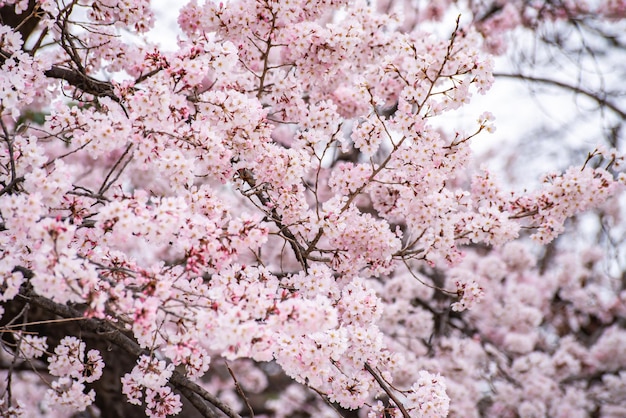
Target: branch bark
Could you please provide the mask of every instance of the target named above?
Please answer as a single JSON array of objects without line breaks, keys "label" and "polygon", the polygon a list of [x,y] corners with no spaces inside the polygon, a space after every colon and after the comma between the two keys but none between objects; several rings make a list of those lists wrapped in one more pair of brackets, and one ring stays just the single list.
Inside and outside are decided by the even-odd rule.
[{"label": "branch bark", "polygon": [[365,363],[364,366],[367,371],[371,374],[383,390],[394,402],[399,409],[402,414],[403,418],[411,418],[409,414],[404,407],[401,401],[396,397],[392,391],[387,385],[383,379],[373,369],[368,363]]},{"label": "branch bark", "polygon": [[[105,321],[94,318],[84,318],[80,311],[68,306],[56,303],[44,297],[27,293],[19,295],[31,304],[63,318],[83,318],[79,322],[81,329],[97,334],[102,339],[113,344],[134,357],[142,355],[149,355],[148,350],[143,349],[129,336]],[[205,418],[216,418],[220,416],[218,410],[222,411],[228,418],[242,418],[235,411],[212,394],[177,371],[174,371],[169,381],[171,385],[183,394],[189,401]]]},{"label": "branch bark", "polygon": [[114,93],[114,89],[112,83],[105,81],[101,81],[86,75],[77,70],[73,69],[56,66],[52,66],[50,69],[44,72],[47,77],[64,80],[69,84],[81,90],[86,93],[99,97],[109,97],[117,102],[121,101]]}]

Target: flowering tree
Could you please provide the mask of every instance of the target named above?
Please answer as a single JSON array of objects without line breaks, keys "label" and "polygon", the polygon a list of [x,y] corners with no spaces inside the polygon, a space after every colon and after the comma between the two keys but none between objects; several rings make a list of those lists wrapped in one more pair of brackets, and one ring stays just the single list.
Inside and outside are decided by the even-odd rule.
[{"label": "flowering tree", "polygon": [[[475,171],[469,143],[495,130],[490,112],[482,113],[471,131],[455,130],[450,122],[475,94],[485,94],[494,81],[491,53],[504,54],[507,33],[519,27],[538,30],[543,21],[584,22],[585,16],[609,23],[624,16],[626,5],[608,0],[587,8],[566,2],[429,2],[425,8],[394,2],[248,0],[184,5],[178,19],[182,33],[175,52],[164,52],[144,35],[154,23],[149,1],[86,0],[0,1],[0,133],[2,146],[0,173],[1,407],[2,416],[265,416],[270,417],[623,416],[626,386],[625,282],[606,269],[598,246],[561,245],[557,239],[585,211],[596,208],[604,227],[619,230],[622,155],[617,141],[590,150],[565,171],[547,175],[536,191],[509,192],[486,167]],[[605,95],[561,82],[622,118],[619,106]],[[471,19],[455,18],[458,9]]]}]

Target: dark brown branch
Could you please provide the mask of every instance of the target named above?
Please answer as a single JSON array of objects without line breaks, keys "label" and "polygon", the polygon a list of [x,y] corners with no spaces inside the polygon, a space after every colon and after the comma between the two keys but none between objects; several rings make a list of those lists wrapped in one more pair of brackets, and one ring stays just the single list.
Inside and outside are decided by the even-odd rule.
[{"label": "dark brown branch", "polygon": [[[216,397],[177,371],[174,371],[169,381],[169,383],[182,393],[205,417],[211,418],[218,417],[217,413],[210,404],[220,410],[230,418],[241,418],[241,416],[234,411],[227,405],[222,402]],[[114,344],[133,356],[148,355],[148,351],[143,349],[134,341],[128,336],[107,322],[93,318],[83,318],[80,322],[83,328],[95,333],[104,339]],[[54,302],[46,298],[35,295],[22,296],[32,304],[40,307],[56,315],[66,318],[75,318],[82,317],[82,313],[76,309],[60,304]]]},{"label": "dark brown branch", "polygon": [[225,360],[225,364],[227,368],[227,369],[233,380],[235,385],[236,391],[245,403],[250,413],[251,418],[255,417],[253,409],[241,386],[236,378],[235,374],[234,373],[226,361]]},{"label": "dark brown branch", "polygon": [[40,20],[40,16],[38,12],[39,6],[35,0],[30,0],[27,9],[20,14],[15,14],[15,5],[9,5],[0,8],[0,23],[9,26],[17,31],[21,34],[23,40],[26,41],[38,26]]},{"label": "dark brown branch", "polygon": [[203,417],[212,418],[219,418],[216,411],[208,404],[204,402],[202,398],[197,394],[193,391],[183,386],[177,388],[189,401],[198,411]]},{"label": "dark brown branch", "polygon": [[63,80],[86,93],[99,97],[109,97],[119,103],[119,98],[115,96],[113,87],[111,82],[101,81],[86,75],[76,70],[57,66],[52,66],[52,68],[43,73],[48,77]]},{"label": "dark brown branch", "polygon": [[[288,227],[289,226],[282,224],[281,217],[274,207],[269,213],[271,221],[279,228],[279,232],[289,243],[298,261],[303,267],[306,272],[308,269],[308,263],[307,259],[308,253],[303,254],[304,249],[300,244],[295,236]],[[269,198],[262,193],[263,189],[257,189],[257,184],[253,174],[249,169],[240,169],[238,172],[239,176],[254,192],[249,195],[257,197],[263,207],[268,207],[270,202]]]},{"label": "dark brown branch", "polygon": [[[243,418],[228,406],[222,402],[216,397],[195,383],[191,381],[180,373],[176,371],[174,371],[170,379],[170,383],[174,385],[178,389],[183,388],[193,392],[194,394],[212,404],[220,410],[230,418]],[[193,404],[193,399],[189,399],[190,400]]]},{"label": "dark brown branch", "polygon": [[411,418],[411,417],[404,407],[400,401],[393,393],[382,378],[376,373],[368,363],[364,364],[366,370],[371,374],[378,383],[385,393],[393,400],[396,405],[400,410],[404,418]]},{"label": "dark brown branch", "polygon": [[126,148],[122,154],[119,158],[115,163],[106,176],[99,190],[95,195],[103,196],[110,187],[116,182],[132,159],[132,155],[121,167],[115,176],[110,180],[111,177],[115,171],[132,148],[133,144],[131,142]]},{"label": "dark brown branch", "polygon": [[13,187],[18,184],[17,180],[16,167],[14,153],[13,145],[13,141],[7,127],[4,123],[4,121],[0,119],[0,126],[2,127],[2,131],[4,139],[7,145],[8,154],[9,158],[9,163],[11,176],[11,180],[9,184],[0,191],[0,195],[5,193],[10,192]]},{"label": "dark brown branch", "polygon": [[[44,74],[46,77],[63,80],[72,86],[77,88],[84,92],[97,97],[109,97],[119,103],[120,99],[114,94],[114,89],[112,83],[107,81],[101,81],[87,75],[75,69],[53,65],[50,69],[45,71]],[[4,63],[5,60],[12,55],[12,54],[0,49],[0,64]]]},{"label": "dark brown branch", "polygon": [[4,362],[0,362],[0,370],[8,370],[12,367],[12,371],[35,371],[41,373],[48,373],[48,367],[42,364],[34,364],[29,361],[24,361],[14,364],[16,365],[9,364],[3,361]]}]

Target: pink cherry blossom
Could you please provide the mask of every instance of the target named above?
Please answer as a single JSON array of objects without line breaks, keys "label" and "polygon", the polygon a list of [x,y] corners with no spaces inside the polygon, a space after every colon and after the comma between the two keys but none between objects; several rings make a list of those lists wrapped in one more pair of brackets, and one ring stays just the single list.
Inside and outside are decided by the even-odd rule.
[{"label": "pink cherry blossom", "polygon": [[[321,417],[354,414],[365,417],[550,417],[622,416],[626,389],[624,255],[624,100],[613,88],[621,78],[623,2],[457,1],[236,0],[223,2],[193,0],[181,6],[173,35],[158,18],[174,10],[155,10],[148,0],[48,1],[0,0],[0,329],[0,416],[64,417],[79,413],[104,417],[143,415],[153,417],[199,414],[208,416]],[[568,92],[584,114],[556,129],[547,125],[519,143],[500,141],[517,133],[503,122],[490,90],[503,78]],[[520,180],[512,168],[530,160],[550,171],[540,178],[529,163]],[[474,152],[478,140],[499,144],[489,155]],[[523,66],[527,39],[533,39],[532,65]],[[585,131],[585,141],[572,145],[568,140],[570,131]],[[542,155],[541,146],[558,141],[558,152]],[[158,43],[164,35],[177,39],[170,51]],[[523,115],[515,97],[508,94],[505,104]],[[596,127],[592,134],[578,127],[587,120]],[[538,100],[537,106],[553,110],[553,100]]]}]

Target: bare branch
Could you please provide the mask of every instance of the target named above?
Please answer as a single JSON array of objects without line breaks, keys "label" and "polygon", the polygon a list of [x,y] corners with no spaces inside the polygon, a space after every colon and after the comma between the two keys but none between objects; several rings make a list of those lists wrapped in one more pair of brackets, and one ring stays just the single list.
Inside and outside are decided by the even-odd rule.
[{"label": "bare branch", "polygon": [[609,109],[619,116],[622,119],[626,120],[626,112],[613,103],[607,100],[605,96],[585,89],[581,87],[573,85],[560,81],[541,77],[529,76],[518,73],[517,74],[499,73],[494,73],[495,77],[514,79],[517,79],[534,83],[550,85],[574,92],[575,93],[585,96],[593,100],[601,106]]},{"label": "bare branch", "polygon": [[393,393],[382,378],[378,374],[368,363],[364,364],[366,370],[371,374],[381,387],[386,394],[393,400],[400,410],[404,418],[411,418],[411,417],[404,407],[402,403]]},{"label": "bare branch", "polygon": [[225,360],[225,362],[227,369],[233,380],[235,385],[236,391],[243,400],[245,403],[249,411],[252,418],[254,418],[254,413],[253,409],[250,404],[248,399],[245,394],[234,373],[228,363]]}]

